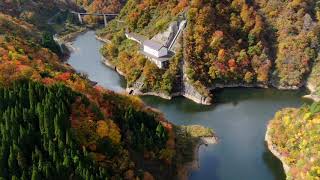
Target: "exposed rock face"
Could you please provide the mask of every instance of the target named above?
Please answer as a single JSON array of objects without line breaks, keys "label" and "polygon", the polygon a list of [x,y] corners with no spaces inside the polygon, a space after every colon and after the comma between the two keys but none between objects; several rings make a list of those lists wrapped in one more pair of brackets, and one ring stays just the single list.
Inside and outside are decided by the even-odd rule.
[{"label": "exposed rock face", "polygon": [[207,105],[211,105],[211,103],[212,99],[209,97],[201,95],[191,84],[189,84],[187,80],[184,80],[183,85],[183,89],[182,94],[183,96],[196,102],[197,103]]},{"label": "exposed rock face", "polygon": [[309,31],[313,29],[316,25],[316,24],[315,20],[314,22],[311,16],[309,15],[311,14],[307,14],[304,16],[303,31]]},{"label": "exposed rock face", "polygon": [[320,74],[320,51],[318,54],[318,58],[314,63],[312,71],[309,77],[308,77],[306,85],[307,87],[310,91],[310,95],[307,95],[303,97],[311,99],[317,102],[320,102],[320,93],[319,95],[320,89],[320,84],[319,80]]},{"label": "exposed rock face", "polygon": [[272,142],[270,135],[270,128],[268,125],[267,130],[265,137],[265,140],[267,144],[268,148],[272,153],[275,156],[282,162],[283,167],[286,174],[289,172],[290,168],[291,167],[287,164],[286,163],[283,156],[278,152],[275,146]]},{"label": "exposed rock face", "polygon": [[[166,99],[172,99],[172,97],[179,96],[183,96],[197,103],[207,105],[211,105],[211,101],[212,101],[211,97],[205,96],[199,93],[196,88],[192,86],[183,71],[181,75],[180,76],[184,78],[180,78],[179,83],[178,81],[175,88],[175,92],[169,95],[159,92],[151,92],[153,91],[146,92],[142,92],[144,81],[143,77],[140,77],[136,82],[132,84],[132,86],[127,88],[126,90],[129,94],[136,95],[151,95],[160,97]],[[180,62],[181,70],[183,67],[184,61],[182,60],[181,64]]]},{"label": "exposed rock face", "polygon": [[162,44],[167,47],[169,46],[171,42],[178,30],[178,22],[174,21],[175,22],[171,22],[167,30],[154,36],[152,39],[153,40],[158,42]]},{"label": "exposed rock face", "polygon": [[320,102],[320,96],[316,94],[318,93],[316,93],[317,91],[317,87],[313,84],[316,84],[310,80],[309,80],[307,84],[307,88],[309,89],[311,93],[309,95],[305,95],[304,98],[312,99],[312,100],[316,102]]}]

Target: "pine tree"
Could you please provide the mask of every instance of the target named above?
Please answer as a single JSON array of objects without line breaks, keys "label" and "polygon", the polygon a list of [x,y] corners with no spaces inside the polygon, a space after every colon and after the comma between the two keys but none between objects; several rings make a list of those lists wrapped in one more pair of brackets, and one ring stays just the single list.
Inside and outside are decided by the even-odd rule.
[{"label": "pine tree", "polygon": [[40,180],[39,174],[36,166],[33,166],[31,180]]}]

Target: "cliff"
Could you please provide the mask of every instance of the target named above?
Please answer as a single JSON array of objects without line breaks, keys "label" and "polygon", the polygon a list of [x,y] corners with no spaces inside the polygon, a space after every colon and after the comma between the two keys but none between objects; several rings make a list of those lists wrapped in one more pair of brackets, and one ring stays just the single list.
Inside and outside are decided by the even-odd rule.
[{"label": "cliff", "polygon": [[320,172],[319,155],[318,157],[319,149],[318,144],[320,137],[318,132],[320,120],[320,104],[314,103],[311,105],[305,105],[298,109],[290,108],[280,110],[270,122],[266,134],[266,141],[269,149],[275,156],[281,160],[288,179],[315,179],[320,176]]},{"label": "cliff", "polygon": [[266,130],[265,140],[268,148],[274,156],[278,158],[281,162],[283,166],[283,168],[286,174],[288,174],[290,170],[290,166],[286,163],[285,159],[286,157],[281,154],[277,149],[277,146],[273,143],[271,135],[270,136],[271,127],[267,126],[267,132]]},{"label": "cliff", "polygon": [[313,66],[312,71],[307,81],[307,87],[310,91],[310,95],[307,95],[304,97],[309,98],[319,103],[320,99],[320,65],[319,56],[316,61],[315,61]]}]

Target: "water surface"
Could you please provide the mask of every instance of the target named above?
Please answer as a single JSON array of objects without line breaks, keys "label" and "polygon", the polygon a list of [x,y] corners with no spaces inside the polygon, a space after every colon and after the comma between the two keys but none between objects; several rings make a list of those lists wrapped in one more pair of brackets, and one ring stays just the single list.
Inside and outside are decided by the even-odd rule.
[{"label": "water surface", "polygon": [[84,72],[88,74],[90,79],[97,82],[101,85],[113,91],[120,92],[124,91],[123,87],[125,87],[125,83],[124,78],[120,76],[114,71],[110,69],[103,64],[101,60],[101,56],[99,51],[102,44],[101,42],[95,39],[95,31],[89,31],[86,33],[81,35],[74,41],[72,46],[76,49],[71,53],[68,63],[74,67],[77,71]]},{"label": "water surface", "polygon": [[[170,101],[161,99],[156,97],[142,97],[146,104],[160,109],[171,122],[180,125],[200,124],[214,129],[220,140],[218,144],[200,148],[199,159],[200,157],[200,169],[192,173],[190,179],[193,180],[209,180],[213,179],[220,180],[260,180],[285,179],[281,164],[268,150],[265,145],[264,138],[268,121],[273,117],[275,112],[284,107],[297,107],[305,103],[300,97],[306,93],[299,91],[280,91],[272,89],[248,89],[238,88],[236,89],[227,89],[216,92],[215,105],[209,106],[199,105],[189,100],[182,97],[176,98]],[[103,65],[99,53],[99,49],[102,44],[94,38],[94,32],[90,31],[85,34],[81,35],[75,40],[74,46],[78,49],[71,54],[69,62],[75,69],[86,72],[91,80],[96,81],[101,85],[109,89],[119,92],[123,91],[125,86],[125,81],[117,73]]]}]

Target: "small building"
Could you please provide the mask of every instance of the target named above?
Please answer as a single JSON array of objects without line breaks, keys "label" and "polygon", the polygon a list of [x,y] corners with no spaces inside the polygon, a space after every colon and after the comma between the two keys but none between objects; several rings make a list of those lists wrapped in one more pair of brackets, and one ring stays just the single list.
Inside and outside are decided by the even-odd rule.
[{"label": "small building", "polygon": [[168,49],[167,47],[166,47],[162,44],[156,41],[150,40],[149,40],[144,36],[135,33],[129,32],[131,33],[127,32],[125,34],[127,38],[136,42],[140,44],[141,46],[140,50],[139,52],[145,56],[148,59],[154,63],[161,69],[167,68],[169,64],[169,60],[173,55]]},{"label": "small building", "polygon": [[160,57],[156,57],[148,53],[143,50],[140,50],[141,55],[142,54],[148,59],[156,65],[157,65],[157,67],[161,69],[165,69],[168,68],[169,64],[169,62],[170,58],[174,55],[172,53],[167,55],[167,56]]},{"label": "small building", "polygon": [[153,56],[158,58],[163,57],[168,55],[168,49],[163,45],[155,41],[150,40],[146,40],[145,42],[144,40],[143,46],[143,50],[144,52],[149,54]]}]

